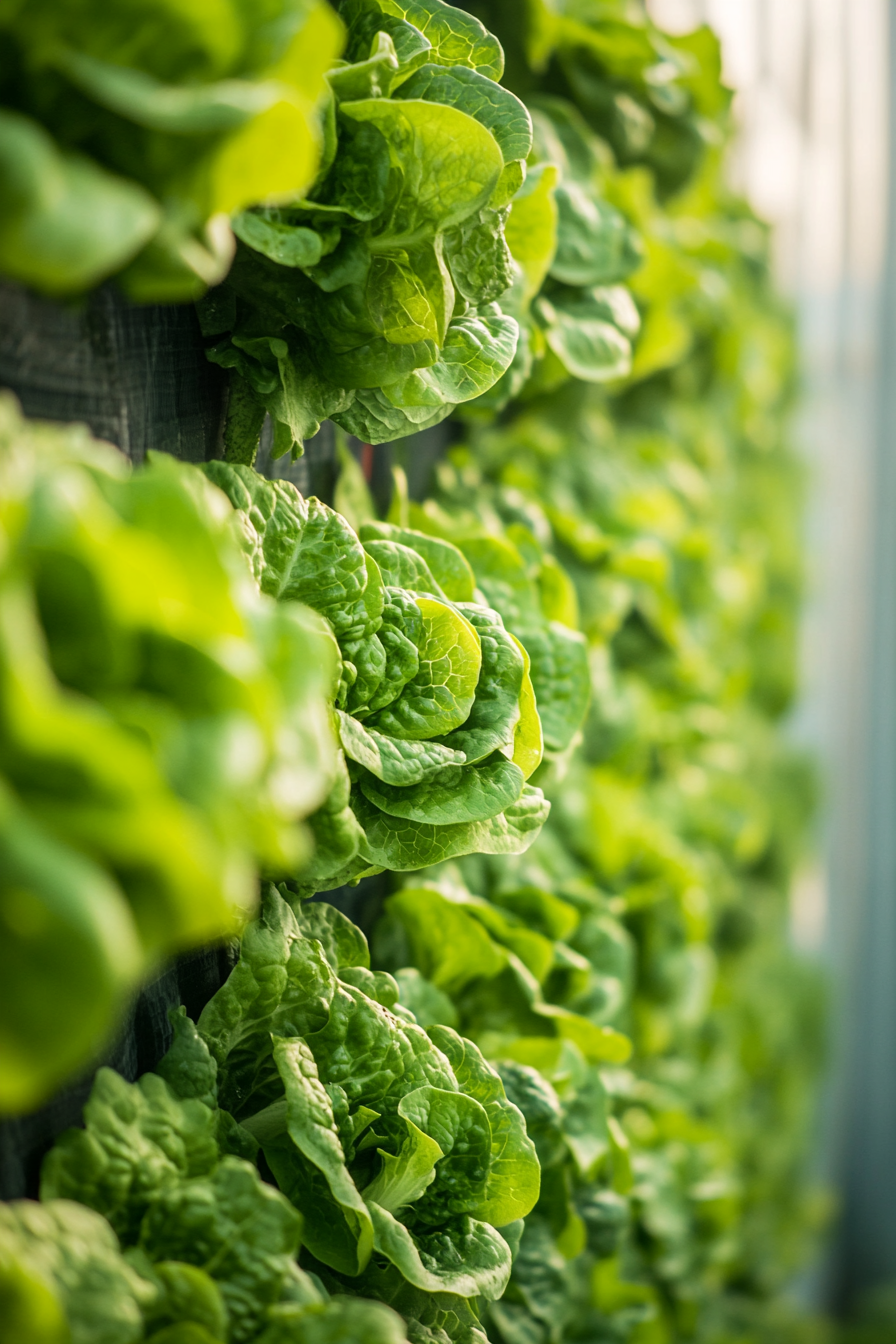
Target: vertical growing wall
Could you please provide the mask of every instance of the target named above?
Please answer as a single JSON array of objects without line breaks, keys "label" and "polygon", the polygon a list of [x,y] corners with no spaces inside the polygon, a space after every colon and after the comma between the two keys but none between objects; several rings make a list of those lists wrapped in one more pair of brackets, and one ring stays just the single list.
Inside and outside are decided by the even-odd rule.
[{"label": "vertical growing wall", "polygon": [[[287,62],[266,31],[224,59],[206,23],[206,68],[181,90],[148,37],[145,79],[111,50],[53,57],[54,101],[8,83],[12,145],[43,119],[64,145],[75,131],[52,118],[69,95],[115,112],[85,145],[121,174],[123,143],[154,151],[127,163],[170,210],[158,178],[166,136],[212,127],[220,140],[176,143],[205,166],[165,190],[215,186],[232,219],[205,233],[182,212],[159,216],[120,280],[134,297],[177,280],[198,294],[193,309],[136,309],[104,290],[78,312],[52,309],[14,289],[4,313],[3,372],[30,410],[60,416],[59,388],[78,388],[77,353],[103,393],[81,411],[138,461],[158,447],[135,472],[76,431],[32,426],[3,406],[7,607],[27,634],[30,677],[17,673],[18,646],[3,634],[3,838],[17,877],[3,892],[17,998],[41,1012],[6,1011],[5,1107],[25,1113],[91,1058],[143,976],[178,948],[238,933],[239,946],[192,995],[178,966],[156,983],[153,1013],[170,1050],[96,1072],[80,1128],[50,1135],[58,1109],[43,1113],[40,1205],[8,1203],[0,1216],[0,1283],[27,1328],[93,1331],[127,1320],[128,1340],[474,1344],[757,1339],[798,1327],[781,1298],[825,1213],[804,1166],[821,1030],[820,984],[787,944],[788,893],[812,806],[811,773],[780,732],[795,690],[802,475],[787,438],[794,382],[792,327],[770,283],[767,233],[725,183],[729,99],[711,31],[669,36],[636,13],[345,0],[342,57],[316,85],[296,58],[323,50],[296,21]],[[283,171],[278,117],[309,138],[319,92],[319,165],[304,163],[300,197],[261,206],[224,176],[244,134],[267,170]],[[348,440],[368,467],[395,441],[391,497],[375,501]],[[3,264],[21,279],[48,283],[12,230]],[[30,686],[65,729],[47,743],[35,729]],[[32,347],[45,319],[60,356],[41,369]],[[38,48],[26,14],[11,30],[28,61]],[[100,1266],[112,1287],[101,1302],[78,1293]],[[232,80],[267,73],[261,92],[236,94]],[[24,199],[22,229],[39,219],[44,199]],[[310,7],[336,51],[331,11]],[[349,887],[364,927],[340,913]],[[63,952],[77,931],[84,963]]]}]

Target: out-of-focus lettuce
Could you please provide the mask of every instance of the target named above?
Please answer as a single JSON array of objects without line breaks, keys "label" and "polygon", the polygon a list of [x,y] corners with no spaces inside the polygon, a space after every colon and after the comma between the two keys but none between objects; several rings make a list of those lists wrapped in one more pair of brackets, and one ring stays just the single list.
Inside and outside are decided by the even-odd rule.
[{"label": "out-of-focus lettuce", "polygon": [[236,933],[256,900],[258,864],[295,873],[310,851],[301,821],[329,790],[337,765],[329,711],[339,655],[321,617],[296,603],[276,604],[256,592],[232,536],[230,506],[197,470],[160,455],[134,475],[123,457],[82,430],[25,424],[10,398],[0,404],[0,1001],[0,1110],[26,1110],[89,1058],[113,1028],[125,994],[167,953]]},{"label": "out-of-focus lettuce", "polygon": [[722,83],[719,45],[715,34],[706,25],[684,35],[665,34],[651,20],[644,5],[623,0],[533,0],[522,10],[511,0],[470,0],[469,7],[499,36],[507,55],[507,83],[525,99],[543,90],[573,103],[595,132],[609,144],[619,165],[646,165],[664,197],[672,195],[689,181],[709,146],[718,145],[732,94]]},{"label": "out-of-focus lettuce", "polygon": [[520,323],[520,339],[512,365],[496,385],[465,408],[465,415],[484,422],[518,396],[530,397],[574,378],[597,384],[618,383],[632,371],[632,346],[640,328],[640,314],[624,281],[642,264],[643,252],[639,236],[608,198],[606,177],[612,161],[607,147],[594,134],[573,106],[559,98],[543,96],[531,101],[534,140],[526,182],[513,199],[505,232],[513,263],[513,285],[501,304]]},{"label": "out-of-focus lettuce", "polygon": [[135,0],[103,9],[82,0],[5,4],[0,19],[0,273],[51,294],[78,294],[114,274],[127,295],[141,303],[193,300],[223,277],[234,253],[228,215],[249,205],[290,199],[314,181],[323,142],[316,115],[326,71],[341,50],[343,28],[324,0],[277,0],[260,8],[230,0],[208,0],[186,7],[155,0]]}]

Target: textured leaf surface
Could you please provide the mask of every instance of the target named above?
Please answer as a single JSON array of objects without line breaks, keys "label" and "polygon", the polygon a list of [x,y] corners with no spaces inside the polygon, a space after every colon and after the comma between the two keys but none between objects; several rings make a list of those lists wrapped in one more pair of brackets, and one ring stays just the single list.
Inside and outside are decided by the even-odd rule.
[{"label": "textured leaf surface", "polygon": [[[467,720],[473,705],[481,664],[481,647],[477,631],[455,608],[422,596],[417,603],[423,619],[423,637],[419,649],[420,665],[416,675],[403,689],[398,698],[371,718],[370,725],[397,738],[418,741],[449,733]],[[371,543],[372,546],[386,546],[394,543]]]},{"label": "textured leaf surface", "polygon": [[354,121],[374,124],[387,141],[393,166],[403,171],[403,190],[391,212],[391,229],[376,240],[386,247],[401,246],[401,238],[424,226],[452,227],[485,204],[503,169],[503,159],[497,143],[487,128],[461,110],[420,99],[400,101],[373,99],[343,105],[341,115]]},{"label": "textured leaf surface", "polygon": [[525,785],[521,798],[503,813],[486,821],[437,826],[390,817],[362,798],[353,799],[353,806],[365,833],[363,851],[370,862],[395,871],[407,871],[441,862],[465,853],[500,854],[523,853],[534,842],[548,815],[549,805],[540,790]]},{"label": "textured leaf surface", "polygon": [[[326,902],[302,902],[291,904],[298,925],[304,935],[319,942],[330,965],[338,973],[348,967],[369,967],[370,959],[367,941],[362,931],[345,915],[334,906]],[[280,887],[280,894],[286,898],[286,887]]]},{"label": "textured leaf surface", "polygon": [[475,578],[471,568],[460,550],[449,542],[415,530],[377,521],[364,524],[359,530],[359,536],[366,549],[368,542],[379,539],[395,541],[415,551],[424,560],[443,593],[453,602],[471,602],[474,596]]},{"label": "textured leaf surface", "polygon": [[507,632],[497,612],[470,604],[461,608],[480,636],[482,664],[473,707],[464,724],[445,738],[445,745],[464,752],[468,762],[473,763],[483,760],[494,751],[504,748],[511,742],[520,716],[520,703],[525,675],[525,655],[518,644]]},{"label": "textured leaf surface", "polygon": [[422,99],[460,108],[487,128],[495,138],[501,150],[505,163],[527,158],[532,146],[531,119],[525,106],[515,95],[486,76],[467,66],[427,64],[417,71],[396,90],[398,99]]},{"label": "textured leaf surface", "polygon": [[387,585],[436,598],[444,598],[445,594],[435,579],[424,558],[411,548],[394,539],[381,539],[373,538],[364,542],[365,551],[374,558],[380,569]]},{"label": "textured leaf surface", "polygon": [[70,1130],[59,1139],[41,1167],[41,1198],[46,1199],[75,1199],[103,1214],[126,1243],[134,1243],[144,1215],[163,1189],[178,1185],[182,1179],[207,1175],[219,1161],[214,1113],[199,1100],[178,1101],[164,1081],[155,1074],[145,1074],[138,1084],[129,1084],[110,1068],[100,1069],[84,1111],[86,1129]]},{"label": "textured leaf surface", "polygon": [[541,1172],[534,1145],[527,1135],[524,1117],[516,1106],[507,1099],[499,1074],[484,1058],[474,1043],[459,1036],[447,1026],[430,1027],[430,1036],[450,1061],[461,1088],[483,1106],[489,1121],[491,1150],[488,1178],[483,1198],[470,1213],[499,1227],[530,1214],[538,1198]]},{"label": "textured leaf surface", "polygon": [[346,754],[387,784],[403,786],[417,784],[451,766],[461,766],[464,762],[463,753],[436,742],[407,740],[391,737],[361,724],[347,715],[337,711],[340,725],[340,735]]},{"label": "textured leaf surface", "polygon": [[435,1164],[434,1178],[416,1200],[415,1213],[425,1224],[440,1224],[451,1218],[474,1211],[481,1201],[488,1179],[491,1154],[491,1132],[487,1114],[475,1098],[465,1092],[423,1087],[403,1097],[399,1110],[403,1117],[435,1140],[440,1155]]},{"label": "textured leaf surface", "polygon": [[481,1296],[491,1299],[501,1297],[509,1278],[511,1265],[510,1249],[497,1231],[488,1224],[464,1217],[433,1232],[413,1233],[384,1209],[372,1203],[370,1212],[374,1225],[376,1250],[395,1265],[409,1283],[430,1293],[452,1293],[469,1298]]},{"label": "textured leaf surface", "polygon": [[476,766],[448,767],[413,789],[391,786],[369,776],[361,779],[360,786],[364,796],[381,810],[396,818],[405,818],[435,826],[466,822],[484,821],[497,815],[519,799],[525,782],[522,771],[513,763],[500,756],[495,760]]},{"label": "textured leaf surface", "polygon": [[437,0],[372,0],[381,12],[409,21],[422,33],[432,46],[432,59],[449,66],[463,65],[479,71],[490,79],[498,80],[503,72],[503,53],[499,43],[483,26],[480,21],[464,11]]},{"label": "textured leaf surface", "polygon": [[173,1259],[202,1268],[219,1282],[230,1320],[230,1339],[236,1344],[253,1339],[263,1320],[266,1308],[278,1300],[300,1243],[301,1219],[285,1197],[271,1186],[262,1182],[255,1167],[235,1157],[226,1157],[209,1176],[183,1182],[162,1191],[148,1211],[140,1230],[139,1247],[152,1259]]},{"label": "textured leaf surface", "polygon": [[519,332],[515,319],[503,315],[491,305],[480,313],[455,318],[452,322],[438,360],[429,368],[419,368],[402,379],[386,384],[385,394],[394,405],[402,408],[452,406],[472,399],[491,387],[510,365],[516,350]]},{"label": "textured leaf surface", "polygon": [[[278,1184],[305,1217],[304,1242],[318,1259],[347,1274],[356,1274],[364,1269],[372,1249],[373,1230],[368,1211],[347,1169],[329,1095],[321,1083],[313,1054],[303,1040],[276,1040],[273,1058],[284,1086],[286,1135],[266,1141],[263,1126],[265,1112],[255,1120],[256,1131]],[[310,1177],[309,1166],[315,1168],[325,1183],[330,1205],[321,1204],[321,1182]],[[297,1162],[291,1145],[307,1160],[303,1163]]]}]

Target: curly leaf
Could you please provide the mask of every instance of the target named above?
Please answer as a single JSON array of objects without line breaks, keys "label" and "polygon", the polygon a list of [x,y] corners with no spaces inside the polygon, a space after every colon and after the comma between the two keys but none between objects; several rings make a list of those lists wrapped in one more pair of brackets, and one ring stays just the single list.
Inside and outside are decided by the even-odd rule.
[{"label": "curly leaf", "polygon": [[501,814],[486,821],[436,826],[389,817],[362,797],[352,799],[352,805],[365,833],[362,851],[371,863],[400,872],[435,864],[463,854],[516,854],[525,852],[534,842],[548,815],[549,805],[539,790],[526,785],[520,798]]},{"label": "curly leaf", "polygon": [[[348,1171],[329,1096],[320,1081],[314,1057],[304,1041],[275,1039],[274,1060],[285,1090],[285,1100],[249,1121],[249,1129],[257,1135],[278,1185],[305,1216],[304,1242],[318,1259],[344,1273],[357,1274],[365,1267],[373,1246],[373,1229],[367,1209]],[[295,1149],[306,1161],[296,1162]],[[322,1192],[329,1196],[321,1208]]]},{"label": "curly leaf", "polygon": [[459,1036],[447,1026],[436,1026],[429,1029],[430,1036],[450,1061],[460,1086],[484,1107],[490,1125],[491,1151],[487,1184],[483,1197],[476,1207],[470,1209],[472,1215],[501,1227],[529,1214],[538,1199],[541,1173],[534,1145],[526,1134],[526,1123],[520,1111],[507,1097],[500,1077],[473,1043]]},{"label": "curly leaf", "polygon": [[[423,635],[419,651],[420,663],[418,672],[391,704],[370,718],[368,726],[400,739],[421,740],[448,733],[466,721],[473,705],[481,664],[481,644],[476,630],[455,608],[426,597],[421,597],[416,600],[423,619]],[[371,543],[373,547],[389,546],[395,543]]]},{"label": "curly leaf", "polygon": [[458,767],[451,766],[412,788],[391,786],[380,781],[374,776],[361,777],[360,787],[364,796],[381,810],[391,816],[429,824],[435,826],[486,820],[504,811],[520,798],[525,781],[522,771],[513,763],[500,756],[483,764]]},{"label": "curly leaf", "polygon": [[501,1296],[509,1279],[511,1266],[510,1248],[497,1231],[488,1224],[464,1216],[429,1233],[421,1231],[414,1233],[385,1210],[371,1202],[370,1211],[374,1226],[375,1250],[394,1264],[409,1283],[430,1293],[450,1293],[469,1298],[481,1296],[493,1301]]},{"label": "curly leaf", "polygon": [[392,737],[361,724],[341,711],[337,711],[340,736],[346,754],[386,784],[402,786],[417,784],[436,775],[446,767],[464,765],[463,753],[436,742],[406,740]]}]

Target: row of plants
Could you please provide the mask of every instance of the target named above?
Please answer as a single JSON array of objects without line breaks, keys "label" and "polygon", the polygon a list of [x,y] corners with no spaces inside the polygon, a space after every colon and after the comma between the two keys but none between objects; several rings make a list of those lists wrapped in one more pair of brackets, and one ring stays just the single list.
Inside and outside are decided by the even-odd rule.
[{"label": "row of plants", "polygon": [[[27,425],[7,400],[0,421],[0,802],[0,1106],[25,1113],[97,1054],[146,972],[176,950],[238,933],[238,965],[195,1022],[176,1013],[170,1053],[135,1084],[101,1068],[79,1128],[62,1135],[42,1165],[40,1201],[0,1205],[0,1341],[315,1344],[544,1344],[786,1341],[813,1330],[781,1296],[827,1214],[805,1171],[813,1085],[823,1052],[820,985],[787,945],[787,890],[803,854],[813,783],[779,727],[794,694],[801,477],[785,436],[793,378],[791,330],[768,281],[765,231],[724,183],[728,104],[710,31],[670,39],[632,5],[346,0],[342,4],[198,5],[187,15],[146,0],[85,25],[80,7],[14,6],[0,19],[17,59],[0,58],[0,167],[19,192],[0,224],[0,270],[50,293],[75,293],[109,274],[136,299],[195,299],[209,359],[230,371],[223,459],[194,468],[155,454],[138,473],[82,431]],[[334,508],[253,470],[265,415],[273,420],[274,453],[296,455],[325,418],[368,444],[397,440],[392,505],[380,518],[345,443]],[[320,895],[376,875],[387,893],[367,937]],[[407,498],[419,432],[450,418],[450,448],[421,499]],[[127,194],[151,206],[153,225],[128,243],[115,215]]]}]

